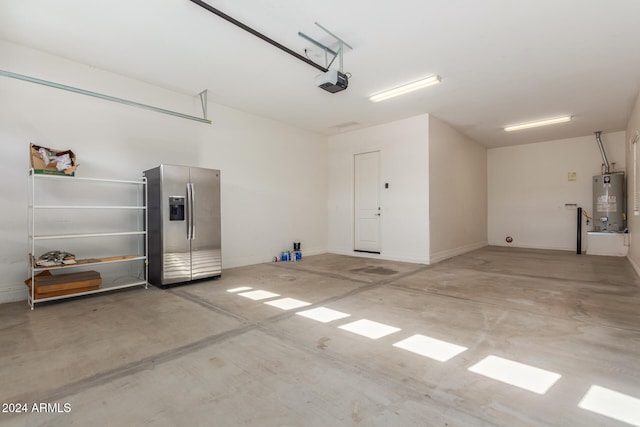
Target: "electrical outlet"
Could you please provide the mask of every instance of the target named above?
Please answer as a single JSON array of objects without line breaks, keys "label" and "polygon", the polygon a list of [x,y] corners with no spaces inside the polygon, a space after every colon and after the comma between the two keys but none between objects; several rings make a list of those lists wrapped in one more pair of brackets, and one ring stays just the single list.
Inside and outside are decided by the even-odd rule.
[{"label": "electrical outlet", "polygon": [[577,180],[577,176],[576,172],[568,172],[568,181],[575,181]]}]

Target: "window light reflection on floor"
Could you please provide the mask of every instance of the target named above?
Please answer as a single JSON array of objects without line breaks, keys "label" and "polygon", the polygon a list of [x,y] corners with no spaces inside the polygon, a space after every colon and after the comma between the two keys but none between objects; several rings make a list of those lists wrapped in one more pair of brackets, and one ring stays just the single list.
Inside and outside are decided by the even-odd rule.
[{"label": "window light reflection on floor", "polygon": [[391,326],[376,322],[365,319],[363,319],[340,326],[339,328],[373,339],[377,339],[401,330],[402,329]]},{"label": "window light reflection on floor", "polygon": [[306,306],[311,305],[311,303],[299,300],[292,298],[283,298],[281,299],[273,300],[263,303],[272,306],[279,308],[283,310],[289,310]]},{"label": "window light reflection on floor", "polygon": [[527,390],[540,394],[545,394],[549,389],[562,375],[528,365],[491,355],[468,369],[469,371]]},{"label": "window light reflection on floor", "polygon": [[256,291],[243,292],[238,294],[238,295],[254,300],[259,300],[276,297],[281,296],[278,294],[267,291],[261,290],[254,290]]},{"label": "window light reflection on floor", "polygon": [[578,405],[579,407],[608,417],[613,419],[637,426],[640,426],[640,399],[593,384]]},{"label": "window light reflection on floor", "polygon": [[230,289],[228,289],[227,292],[233,293],[250,290],[254,288],[246,286],[245,286],[236,288]]},{"label": "window light reflection on floor", "polygon": [[445,362],[459,354],[467,350],[468,348],[419,334],[416,334],[406,339],[396,343],[392,346],[399,348],[436,360],[441,362]]},{"label": "window light reflection on floor", "polygon": [[307,310],[298,312],[296,314],[310,319],[318,321],[322,323],[328,323],[332,321],[348,317],[351,315],[349,314],[323,307],[318,307],[311,309]]}]

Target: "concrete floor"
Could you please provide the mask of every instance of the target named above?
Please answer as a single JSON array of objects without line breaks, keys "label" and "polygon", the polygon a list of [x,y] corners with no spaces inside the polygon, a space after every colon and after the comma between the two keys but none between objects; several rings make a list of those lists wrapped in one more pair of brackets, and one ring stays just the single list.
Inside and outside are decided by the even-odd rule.
[{"label": "concrete floor", "polygon": [[[225,270],[222,279],[161,290],[156,288],[131,290],[40,305],[32,312],[24,302],[0,305],[0,403],[28,403],[28,413],[0,413],[0,425],[127,426],[131,425],[302,426],[374,425],[379,426],[470,426],[485,425],[526,426],[623,426],[628,424],[577,406],[593,384],[640,399],[640,284],[626,258],[583,256],[562,252],[489,247],[430,266],[333,255],[312,256],[295,263],[271,263]],[[469,368],[492,355],[562,375],[543,395],[472,372]],[[392,346],[416,333],[463,346],[468,349],[444,362]],[[401,329],[375,340],[338,327],[364,318]],[[322,306],[351,315],[325,324],[294,313]],[[279,293],[281,297],[256,301],[226,290],[244,286]],[[263,303],[285,297],[308,301],[310,306],[286,311]],[[57,412],[33,413],[33,403],[60,404]]]}]

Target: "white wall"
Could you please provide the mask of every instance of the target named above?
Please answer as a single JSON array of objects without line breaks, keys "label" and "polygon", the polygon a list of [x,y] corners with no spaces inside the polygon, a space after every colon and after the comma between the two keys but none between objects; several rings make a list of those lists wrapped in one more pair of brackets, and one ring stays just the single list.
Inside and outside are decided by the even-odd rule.
[{"label": "white wall", "polygon": [[[490,245],[510,246],[505,241],[506,236],[513,236],[511,246],[548,249],[576,250],[576,207],[564,207],[569,203],[574,203],[586,210],[587,214],[592,215],[592,176],[600,174],[602,159],[593,134],[582,137],[492,149],[488,150],[488,237]],[[624,170],[625,164],[624,131],[601,135],[609,163],[616,163],[616,171]],[[568,181],[568,172],[576,172],[577,181]],[[584,250],[586,250],[586,233],[582,240]],[[583,233],[587,231],[586,222],[583,222]]]},{"label": "white wall", "polygon": [[[635,135],[640,129],[640,92],[636,99],[636,101],[628,122],[625,136],[626,142],[627,158],[626,162],[629,179],[627,188],[629,196],[627,213],[630,242],[629,251],[627,256],[631,263],[634,267],[638,275],[640,275],[640,216],[635,216],[633,212],[633,195],[634,187],[632,181],[636,175],[633,169],[633,151],[634,147],[631,144]],[[637,180],[640,185],[640,176]]]},{"label": "white wall", "polygon": [[381,251],[380,258],[429,264],[429,205],[428,116],[426,114],[390,123],[329,137],[329,251],[337,254],[360,255],[353,252],[354,244],[354,154],[379,150],[381,154],[381,168],[382,182],[389,183],[389,189],[381,188]]},{"label": "white wall", "polygon": [[430,254],[431,264],[487,245],[487,149],[474,141],[464,136],[447,124],[430,115],[429,126],[429,158],[430,186],[429,190]]},{"label": "white wall", "polygon": [[[268,261],[281,251],[290,248],[292,241],[301,241],[305,255],[327,252],[327,137],[224,107],[210,102],[208,108],[212,125],[191,121],[0,76],[0,145],[2,152],[0,174],[0,205],[3,211],[0,227],[0,303],[26,298],[26,288],[22,282],[27,277],[27,179],[29,142],[49,147],[75,150],[80,166],[76,176],[134,179],[140,177],[142,171],[162,163],[181,164],[221,169],[221,182],[223,268]],[[198,116],[202,115],[199,98],[181,94],[9,43],[0,42],[1,69]],[[206,88],[194,88],[194,93]]]}]

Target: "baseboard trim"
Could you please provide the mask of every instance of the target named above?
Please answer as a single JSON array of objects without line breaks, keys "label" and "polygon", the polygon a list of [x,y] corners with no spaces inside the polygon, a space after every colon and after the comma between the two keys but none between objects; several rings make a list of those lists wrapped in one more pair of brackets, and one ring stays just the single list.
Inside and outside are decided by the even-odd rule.
[{"label": "baseboard trim", "polygon": [[429,264],[428,260],[422,258],[418,258],[403,256],[394,256],[396,255],[370,253],[353,251],[354,250],[329,250],[328,253],[339,255],[352,256],[366,258],[377,259],[381,259],[391,261],[407,262],[411,263],[424,264],[428,265]]},{"label": "baseboard trim", "polygon": [[635,262],[628,254],[626,258],[627,258],[635,272],[638,277],[640,278],[640,265],[636,262]]},{"label": "baseboard trim", "polygon": [[587,251],[582,253],[586,253],[586,255],[601,256],[625,257],[628,254],[617,254],[609,252],[603,251],[599,251],[593,250],[595,251]]},{"label": "baseboard trim", "polygon": [[23,285],[15,285],[0,285],[0,304],[5,303],[27,300],[27,288]]},{"label": "baseboard trim", "polygon": [[[281,257],[281,253],[279,252],[270,257],[260,256],[236,258],[228,260],[223,261],[222,269],[224,274],[225,268],[232,268],[265,263],[273,261],[273,256]],[[307,249],[309,250],[302,249],[303,261],[306,256],[320,255],[319,254],[327,253],[327,249]]]},{"label": "baseboard trim", "polygon": [[[543,245],[529,245],[515,244],[513,243],[509,244],[505,244],[503,240],[500,242],[489,242],[487,246],[506,247],[511,247],[525,249],[533,249],[548,250],[571,251],[576,252],[576,247],[555,247]],[[584,246],[584,239],[583,244],[582,253],[585,254],[586,250]]]},{"label": "baseboard trim", "polygon": [[443,251],[433,254],[430,258],[430,263],[433,264],[444,260],[450,258],[475,250],[476,250],[489,245],[487,241],[481,241],[483,242],[478,242]]}]

